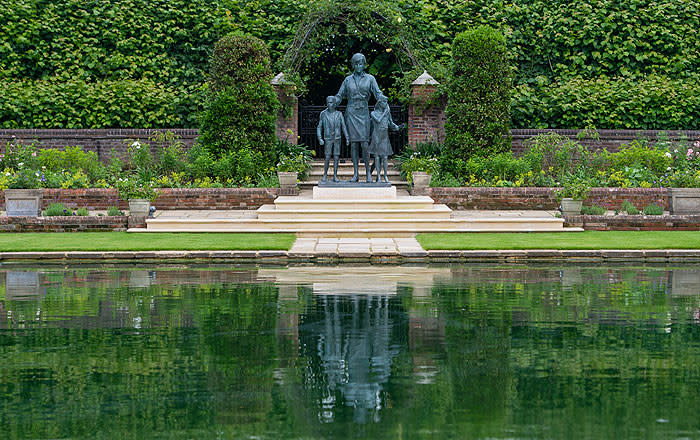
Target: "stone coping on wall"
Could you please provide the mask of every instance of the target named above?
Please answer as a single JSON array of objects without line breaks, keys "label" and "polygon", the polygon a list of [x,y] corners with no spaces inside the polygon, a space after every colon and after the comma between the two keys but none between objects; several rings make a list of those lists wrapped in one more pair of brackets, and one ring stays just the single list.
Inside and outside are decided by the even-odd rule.
[{"label": "stone coping on wall", "polygon": [[[555,192],[557,188],[525,187],[512,188],[502,187],[430,187],[427,193],[438,203],[445,204],[455,210],[475,209],[488,210],[553,210],[558,208]],[[162,188],[153,204],[158,210],[205,210],[238,209],[254,210],[265,204],[272,204],[280,192],[280,188]],[[43,195],[43,209],[53,203],[61,203],[72,209],[84,207],[90,210],[105,210],[112,206],[128,209],[127,200],[120,199],[116,189],[108,188],[66,189],[46,188]],[[588,205],[594,204],[610,210],[619,209],[624,201],[628,200],[640,209],[653,203],[669,210],[668,188],[593,188],[584,203]],[[0,190],[0,209],[4,209],[4,194]]]},{"label": "stone coping on wall", "polygon": [[411,253],[406,255],[362,257],[302,256],[286,251],[223,251],[219,250],[181,251],[174,250],[164,251],[70,251],[48,252],[0,252],[0,261],[9,262],[23,262],[62,263],[66,261],[87,262],[93,261],[122,263],[143,262],[195,261],[199,260],[226,263],[278,264],[311,263],[327,264],[342,263],[398,264],[409,263],[502,263],[525,264],[541,262],[586,263],[614,263],[637,262],[663,263],[680,262],[700,262],[700,249],[681,250],[677,249],[645,250],[470,250],[464,251],[454,250],[435,250]]}]

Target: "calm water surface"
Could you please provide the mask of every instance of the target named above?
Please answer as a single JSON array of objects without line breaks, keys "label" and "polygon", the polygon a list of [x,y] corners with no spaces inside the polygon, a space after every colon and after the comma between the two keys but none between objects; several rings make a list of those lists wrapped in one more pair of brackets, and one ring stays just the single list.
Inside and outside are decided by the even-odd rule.
[{"label": "calm water surface", "polygon": [[700,438],[700,266],[312,266],[289,267],[177,266],[0,266],[0,439],[52,438],[187,439],[242,438],[299,439],[586,438]]}]

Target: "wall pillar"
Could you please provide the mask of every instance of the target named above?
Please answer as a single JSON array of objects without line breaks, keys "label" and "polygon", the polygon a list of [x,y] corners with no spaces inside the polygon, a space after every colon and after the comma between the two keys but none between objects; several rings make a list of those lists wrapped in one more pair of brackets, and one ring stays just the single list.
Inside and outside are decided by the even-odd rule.
[{"label": "wall pillar", "polygon": [[271,82],[279,100],[283,107],[278,111],[276,123],[276,135],[278,139],[287,141],[292,144],[297,144],[299,135],[298,124],[298,113],[299,109],[298,102],[298,98],[294,95],[286,91],[291,84],[285,80],[283,72],[275,76]]},{"label": "wall pillar", "polygon": [[414,149],[418,143],[436,142],[443,143],[445,138],[445,125],[446,117],[445,113],[446,101],[442,99],[436,102],[432,102],[434,96],[437,91],[438,82],[425,71],[415,81],[411,83],[411,99],[408,108],[408,142],[410,147]]}]

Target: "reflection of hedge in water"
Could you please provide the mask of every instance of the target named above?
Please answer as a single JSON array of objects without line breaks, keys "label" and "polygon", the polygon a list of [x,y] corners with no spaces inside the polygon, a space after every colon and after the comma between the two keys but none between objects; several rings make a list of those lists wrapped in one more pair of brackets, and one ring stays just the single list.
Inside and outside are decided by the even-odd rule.
[{"label": "reflection of hedge in water", "polygon": [[[585,425],[591,438],[631,437],[642,428],[658,437],[672,429],[693,430],[700,399],[697,394],[700,372],[696,367],[700,338],[692,313],[700,308],[699,296],[679,297],[669,290],[669,268],[584,268],[572,266],[536,268],[509,265],[500,267],[453,266],[450,280],[434,286],[430,296],[415,296],[405,286],[385,304],[377,299],[358,301],[366,307],[357,317],[364,320],[340,332],[355,337],[380,332],[387,347],[390,370],[380,378],[385,398],[378,423],[353,424],[352,407],[336,413],[335,423],[321,425],[318,419],[329,384],[317,343],[329,334],[325,325],[335,309],[324,307],[322,298],[302,293],[300,300],[279,301],[273,284],[254,284],[255,271],[157,271],[154,279],[147,271],[59,271],[46,275],[47,294],[42,302],[3,301],[5,309],[28,322],[0,323],[14,331],[0,331],[0,387],[4,398],[0,411],[8,438],[79,436],[102,430],[142,439],[157,431],[189,430],[195,438],[213,437],[215,430],[230,434],[293,432],[289,437],[353,434],[381,439],[421,429],[478,437],[499,437],[505,424],[535,431],[516,431],[517,436],[577,437],[568,430]],[[282,348],[277,315],[281,311],[299,315],[299,352]],[[443,339],[411,329],[430,316],[445,324]],[[421,366],[435,366],[431,383],[417,384]],[[60,416],[50,420],[30,402],[42,401]],[[42,321],[31,322],[40,308]],[[670,424],[657,424],[658,418],[670,419]],[[610,286],[593,284],[608,279]]]}]

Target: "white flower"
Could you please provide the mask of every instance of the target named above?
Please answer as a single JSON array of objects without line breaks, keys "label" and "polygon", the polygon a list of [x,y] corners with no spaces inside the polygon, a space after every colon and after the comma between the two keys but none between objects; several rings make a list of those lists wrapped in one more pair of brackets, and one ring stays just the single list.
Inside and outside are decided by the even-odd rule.
[{"label": "white flower", "polygon": [[140,148],[140,143],[138,141],[134,141],[131,145],[131,147],[138,148]]},{"label": "white flower", "polygon": [[669,152],[666,152],[665,155],[666,157],[671,158],[672,156],[673,155]]},{"label": "white flower", "polygon": [[25,163],[22,162],[18,163],[18,167],[22,167],[24,164]]},{"label": "white flower", "polygon": [[667,167],[667,171],[670,171],[671,169],[671,167]]}]

